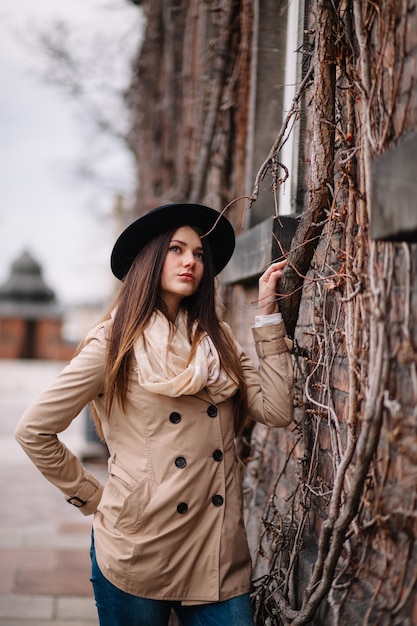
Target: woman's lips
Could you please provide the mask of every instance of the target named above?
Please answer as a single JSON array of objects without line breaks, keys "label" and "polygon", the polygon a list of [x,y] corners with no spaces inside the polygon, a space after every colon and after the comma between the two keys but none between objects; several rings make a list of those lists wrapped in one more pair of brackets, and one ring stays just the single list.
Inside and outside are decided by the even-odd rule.
[{"label": "woman's lips", "polygon": [[195,279],[193,274],[189,273],[183,273],[179,275],[180,277],[188,281],[194,281]]}]

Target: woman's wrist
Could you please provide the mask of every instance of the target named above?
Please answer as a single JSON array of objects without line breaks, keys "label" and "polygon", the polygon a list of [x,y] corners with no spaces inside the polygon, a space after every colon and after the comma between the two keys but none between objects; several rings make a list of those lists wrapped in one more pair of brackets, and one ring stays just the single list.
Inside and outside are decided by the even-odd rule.
[{"label": "woman's wrist", "polygon": [[262,316],[267,315],[271,315],[277,313],[279,313],[279,309],[278,304],[276,300],[273,300],[273,301],[263,304],[257,308],[257,313],[255,314]]}]

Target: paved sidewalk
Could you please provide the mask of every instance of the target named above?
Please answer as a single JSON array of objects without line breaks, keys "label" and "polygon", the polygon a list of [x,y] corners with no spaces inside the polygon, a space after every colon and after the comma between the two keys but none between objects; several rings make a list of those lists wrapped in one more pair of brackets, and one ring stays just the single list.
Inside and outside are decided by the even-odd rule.
[{"label": "paved sidewalk", "polygon": [[[33,398],[41,392],[61,369],[63,364],[54,362],[0,360],[0,592],[0,626],[97,626],[98,622],[90,582],[89,547],[92,517],[85,517],[77,510],[66,503],[61,493],[44,479],[31,463],[15,441],[13,435],[15,426],[23,411]],[[81,415],[61,437],[76,454],[84,450],[85,417]],[[90,470],[103,480],[106,473],[104,463],[89,466]]]}]

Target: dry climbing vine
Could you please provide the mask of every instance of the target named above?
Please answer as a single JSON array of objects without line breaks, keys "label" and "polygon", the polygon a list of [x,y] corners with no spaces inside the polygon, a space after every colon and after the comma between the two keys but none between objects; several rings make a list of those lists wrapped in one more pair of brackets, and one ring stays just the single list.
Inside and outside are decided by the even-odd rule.
[{"label": "dry climbing vine", "polygon": [[[314,153],[311,162],[309,202],[290,253],[281,306],[287,325],[293,329],[298,315],[295,357],[297,368],[296,425],[292,434],[293,442],[270,490],[263,513],[254,596],[257,624],[309,624],[313,622],[340,625],[356,617],[363,624],[406,624],[417,579],[416,531],[417,527],[415,464],[417,453],[414,425],[417,395],[415,337],[412,330],[417,320],[411,306],[413,290],[413,250],[407,245],[371,241],[368,235],[372,161],[403,134],[410,112],[410,95],[414,83],[404,80],[409,23],[416,10],[412,1],[316,1],[311,4],[309,33],[313,40],[312,66],[287,118],[298,114],[300,97],[309,99]],[[260,179],[268,169],[280,184],[276,166],[285,131],[283,127],[257,178],[254,191],[255,199]],[[254,453],[257,477],[270,433],[255,430]],[[286,499],[281,498],[280,484],[293,469],[297,476]],[[308,567],[308,537],[319,537],[312,564]],[[410,380],[410,389],[404,398],[403,378]],[[254,505],[255,492],[249,490],[248,503]]]}]

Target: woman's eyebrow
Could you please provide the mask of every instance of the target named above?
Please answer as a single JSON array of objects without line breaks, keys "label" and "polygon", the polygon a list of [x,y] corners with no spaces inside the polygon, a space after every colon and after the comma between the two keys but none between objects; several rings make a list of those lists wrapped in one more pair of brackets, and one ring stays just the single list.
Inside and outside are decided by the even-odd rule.
[{"label": "woman's eyebrow", "polygon": [[[182,241],[178,239],[172,239],[170,242],[170,244],[177,243],[186,246],[188,245],[187,242]],[[203,247],[202,246],[198,246],[193,250],[198,251],[204,251]]]}]

